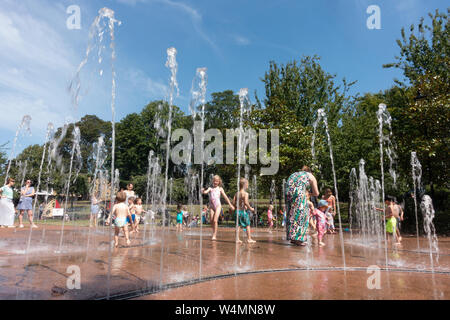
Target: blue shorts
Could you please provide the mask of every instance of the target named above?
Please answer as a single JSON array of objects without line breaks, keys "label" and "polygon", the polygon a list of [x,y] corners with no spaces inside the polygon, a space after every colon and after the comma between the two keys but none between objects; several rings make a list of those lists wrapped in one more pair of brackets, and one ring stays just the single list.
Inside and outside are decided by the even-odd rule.
[{"label": "blue shorts", "polygon": [[[132,220],[134,224],[135,221],[135,214],[130,215],[132,216]],[[131,223],[129,217],[126,218],[127,223]]]}]

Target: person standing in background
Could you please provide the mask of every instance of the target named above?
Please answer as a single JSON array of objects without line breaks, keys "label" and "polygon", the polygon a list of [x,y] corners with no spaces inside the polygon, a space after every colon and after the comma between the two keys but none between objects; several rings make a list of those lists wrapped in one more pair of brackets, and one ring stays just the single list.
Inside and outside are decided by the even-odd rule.
[{"label": "person standing in background", "polygon": [[37,228],[33,221],[33,206],[32,201],[35,194],[35,190],[34,189],[31,185],[32,184],[31,180],[27,180],[25,186],[21,188],[21,195],[17,208],[19,211],[19,228],[23,228],[24,227],[23,222],[23,215],[26,211],[28,215],[29,221],[32,228]]}]

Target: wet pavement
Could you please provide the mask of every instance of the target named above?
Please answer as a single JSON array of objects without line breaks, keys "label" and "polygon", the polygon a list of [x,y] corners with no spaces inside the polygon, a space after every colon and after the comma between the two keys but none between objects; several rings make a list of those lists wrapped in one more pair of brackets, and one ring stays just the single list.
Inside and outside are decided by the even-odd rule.
[{"label": "wet pavement", "polygon": [[[326,247],[297,247],[284,240],[285,235],[282,231],[270,233],[263,229],[253,232],[256,244],[236,244],[234,240],[234,229],[219,228],[218,241],[211,241],[211,229],[207,227],[190,229],[178,234],[174,229],[165,229],[141,226],[141,233],[132,236],[132,246],[124,247],[124,237],[120,239],[121,247],[109,250],[113,231],[103,227],[95,229],[67,225],[61,241],[61,226],[42,226],[30,233],[30,229],[0,229],[0,299],[119,299],[128,298],[151,299],[450,299],[450,238],[439,238],[439,260],[434,254],[431,262],[427,239],[421,238],[418,250],[416,237],[404,237],[402,247],[389,246],[387,253],[383,247],[379,248],[376,240],[365,244],[354,235],[344,233],[344,257],[341,248],[338,234],[325,236]],[[70,289],[77,283],[74,271],[80,270],[80,289]],[[378,273],[379,269],[379,283],[374,278]]]}]

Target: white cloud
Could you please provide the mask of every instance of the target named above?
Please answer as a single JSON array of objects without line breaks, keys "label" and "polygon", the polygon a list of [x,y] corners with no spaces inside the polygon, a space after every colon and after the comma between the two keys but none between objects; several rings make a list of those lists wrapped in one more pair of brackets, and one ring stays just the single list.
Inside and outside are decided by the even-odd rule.
[{"label": "white cloud", "polygon": [[70,100],[66,90],[68,80],[74,72],[77,58],[73,56],[74,51],[71,44],[58,29],[54,24],[57,20],[62,26],[60,30],[64,30],[66,14],[60,7],[44,1],[40,2],[38,7],[34,2],[24,1],[19,3],[6,0],[1,2],[0,7],[0,113],[8,112],[8,121],[0,121],[0,128],[14,132],[23,115],[28,114],[33,118],[31,123],[33,135],[40,137],[44,136],[47,125],[50,121],[57,125],[62,125],[70,110]]},{"label": "white cloud", "polygon": [[147,76],[145,72],[139,69],[132,68],[128,70],[126,76],[129,82],[134,89],[138,89],[143,91],[143,93],[151,99],[162,99],[167,95],[168,91],[168,87],[163,81],[151,79],[151,78]]},{"label": "white cloud", "polygon": [[200,12],[189,5],[185,3],[180,1],[164,0],[116,0],[120,3],[126,4],[134,6],[138,3],[161,3],[163,4],[179,10],[183,12],[188,15],[191,20],[193,26],[195,30],[202,39],[209,43],[214,50],[218,53],[220,52],[216,44],[206,32],[204,31],[202,23],[202,16]]},{"label": "white cloud", "polygon": [[247,38],[241,35],[233,35],[233,38],[237,44],[242,45],[248,45],[250,44],[250,40]]},{"label": "white cloud", "polygon": [[129,5],[134,6],[138,3],[142,3],[147,1],[145,0],[116,0],[120,3],[126,4]]}]

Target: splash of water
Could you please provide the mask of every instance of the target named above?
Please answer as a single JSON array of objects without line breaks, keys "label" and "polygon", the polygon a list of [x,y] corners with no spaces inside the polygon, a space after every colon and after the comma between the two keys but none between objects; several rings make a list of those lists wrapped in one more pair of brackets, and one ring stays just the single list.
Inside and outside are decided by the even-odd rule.
[{"label": "splash of water", "polygon": [[[392,118],[385,104],[379,104],[379,108],[377,112],[377,116],[378,120],[381,125],[379,134],[380,136],[381,142],[385,144],[385,151],[389,161],[389,173],[393,180],[393,186],[396,187],[397,176],[396,172],[394,168],[397,159],[397,155],[395,151],[395,147],[393,141],[392,122]],[[389,132],[388,136],[383,133],[383,125],[387,126]]]},{"label": "splash of water", "polygon": [[[105,143],[105,138],[102,134],[98,139],[98,140],[93,146],[92,160],[95,164],[93,175],[93,177],[90,188],[90,194],[93,195],[100,191],[100,182],[98,178],[100,171],[104,170],[104,166],[107,156],[107,149]],[[101,198],[101,192],[100,195]]]},{"label": "splash of water", "polygon": [[435,211],[433,206],[431,197],[428,195],[424,195],[421,202],[420,206],[423,216],[424,222],[424,230],[427,235],[429,246],[430,260],[432,269],[434,273],[433,249],[436,254],[436,260],[439,261],[439,256],[438,239],[436,233],[435,227],[433,222],[435,215]]},{"label": "splash of water", "polygon": [[171,205],[172,203],[173,186],[173,178],[172,176],[169,180],[169,199],[168,204]]},{"label": "splash of water", "polygon": [[353,216],[356,216],[357,204],[358,191],[357,193],[358,185],[358,179],[357,175],[356,170],[355,168],[352,168],[350,173],[349,180],[350,184],[349,193],[349,222],[350,238],[352,243],[353,241]]},{"label": "splash of water", "polygon": [[[245,158],[244,151],[245,153],[244,127],[244,123],[245,119],[249,116],[251,109],[251,105],[250,100],[248,96],[248,88],[241,88],[239,92],[240,109],[239,128],[238,140],[237,153],[237,192],[240,188],[239,189],[239,185],[241,173],[241,167],[242,161],[245,165]],[[238,264],[237,265],[238,252],[238,247],[236,244],[235,257],[235,273],[236,275]],[[240,215],[236,214],[236,240],[238,235],[238,226],[239,216]],[[237,207],[235,208],[237,213],[240,208],[238,208],[240,201],[238,192],[236,201]]]},{"label": "splash of water", "polygon": [[31,134],[30,123],[32,119],[30,115],[24,115],[16,131],[12,146],[5,177],[5,185],[8,178],[12,160],[13,159],[15,155],[15,151],[19,135],[22,131],[27,132],[30,136]]},{"label": "splash of water", "polygon": [[340,240],[343,262],[344,269],[346,268],[345,253],[342,227],[340,209],[338,192],[336,174],[335,170],[333,153],[331,140],[329,132],[327,117],[323,108],[317,110],[317,118],[313,125],[314,129],[314,132],[311,147],[312,145],[312,151],[313,159],[315,159],[314,145],[316,130],[321,120],[323,121],[325,127],[328,144],[333,176],[335,194],[337,211],[338,215],[339,229]]},{"label": "splash of water", "polygon": [[169,94],[168,103],[169,111],[167,125],[167,136],[165,148],[166,155],[165,162],[165,169],[164,184],[162,202],[162,210],[163,230],[161,250],[160,269],[160,286],[162,286],[163,278],[163,262],[164,242],[164,238],[166,223],[167,192],[168,180],[169,161],[170,153],[170,147],[172,124],[173,103],[175,94],[178,95],[179,91],[176,77],[178,68],[178,65],[176,59],[177,50],[173,47],[167,48],[167,58],[165,66],[170,70]]},{"label": "splash of water", "polygon": [[[390,116],[386,108],[386,104],[380,104],[377,113],[377,117],[379,124],[379,142],[380,158],[381,178],[382,196],[383,218],[383,230],[386,230],[386,224],[385,201],[385,191],[384,170],[383,146],[385,140],[385,136],[383,132],[383,124],[386,123],[390,126]],[[388,247],[387,238],[386,232],[384,232],[385,248],[385,260],[386,268],[388,268],[388,256],[387,251]]]},{"label": "splash of water", "polygon": [[157,204],[160,203],[161,195],[160,177],[161,171],[161,167],[159,163],[159,158],[154,156],[154,151],[150,149],[148,157],[147,183],[146,192],[146,208],[147,212],[145,218],[144,230],[143,241],[146,242],[147,232],[147,225],[150,224],[151,238],[154,242],[154,227],[155,229],[154,220],[155,212],[159,211],[157,210]]},{"label": "splash of water", "polygon": [[[47,145],[52,138],[54,134],[54,125],[50,122],[47,126],[46,136],[45,139],[39,170],[37,183],[36,190],[36,195],[37,194],[38,194],[40,190],[41,180],[41,176],[45,159],[46,149],[47,149]],[[31,239],[33,228],[30,228],[29,237],[28,237],[26,253],[27,259],[28,262],[28,255],[30,248],[31,243]],[[32,210],[33,214],[33,222],[35,217],[36,219],[35,213],[38,197],[37,195],[34,197],[34,198]],[[41,240],[41,244],[43,238],[45,234],[45,227],[42,232],[43,232],[43,236]]]},{"label": "splash of water", "polygon": [[113,185],[113,193],[112,191],[113,197],[120,189],[120,174],[119,169],[116,168],[114,172]]},{"label": "splash of water", "polygon": [[170,79],[169,87],[170,87],[169,93],[169,97],[168,101],[169,111],[167,125],[167,136],[166,145],[165,178],[164,183],[163,206],[163,224],[165,227],[165,214],[167,199],[168,172],[169,168],[170,146],[171,134],[172,122],[173,104],[174,96],[179,94],[179,90],[178,85],[176,77],[177,75],[178,65],[176,59],[177,50],[173,47],[167,48],[167,58],[165,66],[169,69],[171,74]]},{"label": "splash of water", "polygon": [[[45,159],[45,157],[47,149],[47,144],[48,146],[48,151],[50,154],[50,143],[53,139],[54,135],[54,126],[52,122],[48,123],[45,141],[42,154],[41,161],[39,169],[38,179],[37,183],[36,192],[40,191],[41,180],[41,176]],[[37,200],[38,197],[35,197],[34,202],[33,208],[33,212],[34,212]],[[48,192],[48,184],[47,186],[47,194]],[[51,159],[50,157],[47,158]]]},{"label": "splash of water", "polygon": [[[70,82],[68,87],[71,97],[73,107],[77,110],[80,101],[81,81],[80,77],[82,69],[85,67],[88,62],[92,52],[96,49],[97,51],[97,61],[100,66],[103,59],[103,50],[105,49],[104,40],[104,36],[107,27],[109,29],[111,41],[110,46],[112,50],[112,59],[114,60],[116,56],[115,53],[115,37],[114,33],[115,25],[121,26],[121,21],[115,20],[114,11],[105,7],[98,11],[98,14],[91,25],[89,31],[88,45],[85,52],[85,56],[78,67],[74,77]],[[104,71],[101,69],[99,73],[101,77]],[[113,79],[115,75],[113,68]]]},{"label": "splash of water", "polygon": [[64,212],[64,216],[62,220],[61,233],[59,247],[59,252],[62,253],[62,247],[64,235],[65,217],[67,214],[67,208],[70,189],[71,184],[72,180],[72,174],[74,162],[74,157],[76,162],[75,167],[76,167],[76,171],[75,175],[77,176],[81,167],[80,139],[81,139],[80,131],[78,127],[74,126],[72,134],[72,145],[70,163],[67,179],[65,183],[65,197]]},{"label": "splash of water", "polygon": [[[349,195],[350,201],[349,208],[350,230],[352,230],[353,224],[353,215],[359,228],[359,232],[363,239],[362,242],[366,245],[370,245],[375,238],[380,249],[381,245],[381,240],[383,236],[383,231],[379,215],[376,209],[380,204],[381,187],[379,181],[367,176],[364,169],[365,161],[361,158],[359,166],[359,179],[355,169],[352,169],[350,175],[350,188]],[[353,231],[351,232],[351,239],[353,239]]]},{"label": "splash of water", "polygon": [[18,176],[20,179],[20,186],[23,186],[24,184],[25,177],[27,173],[28,160],[27,159],[24,161],[19,161],[19,165]]},{"label": "splash of water", "polygon": [[[199,266],[199,277],[202,278],[202,249],[203,227],[202,209],[203,207],[203,196],[202,192],[204,179],[204,142],[205,138],[204,134],[205,122],[205,109],[207,85],[207,68],[203,67],[204,68],[197,68],[195,77],[192,82],[191,95],[191,99],[189,107],[192,117],[194,125],[193,127],[194,137],[200,137],[200,141],[194,138],[195,147],[190,143],[187,151],[189,155],[189,159],[191,159],[190,155],[194,149],[194,159],[196,163],[200,162],[200,172],[197,176],[192,170],[192,164],[189,160],[188,167],[188,175],[191,176],[191,180],[198,181],[197,195],[195,196],[198,200],[200,211],[200,243]],[[200,127],[195,123],[199,116],[200,120]],[[194,185],[189,189],[193,189]]]},{"label": "splash of water", "polygon": [[419,236],[419,232],[417,202],[417,196],[418,190],[421,190],[422,188],[421,178],[422,174],[422,167],[417,157],[417,156],[416,152],[411,152],[411,158],[412,176],[414,189],[413,192],[414,206],[415,210],[416,226],[416,230],[417,246],[419,251],[420,249]]},{"label": "splash of water", "polygon": [[69,123],[65,123],[61,131],[61,133],[58,137],[54,136],[49,145],[49,149],[47,167],[47,173],[49,174],[50,172],[52,160],[55,162],[55,166],[56,168],[60,168],[62,171],[62,161],[63,157],[62,155],[59,151],[59,147],[62,141],[65,137],[67,133],[69,127]]}]

